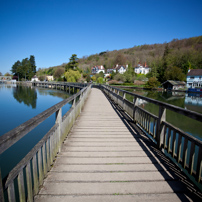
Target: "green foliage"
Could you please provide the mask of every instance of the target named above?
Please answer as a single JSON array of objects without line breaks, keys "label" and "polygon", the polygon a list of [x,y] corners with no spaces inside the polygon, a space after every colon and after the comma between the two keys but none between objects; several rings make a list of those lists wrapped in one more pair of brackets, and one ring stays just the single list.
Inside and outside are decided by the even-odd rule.
[{"label": "green foliage", "polygon": [[78,82],[78,81],[81,77],[81,75],[79,71],[75,71],[70,69],[70,70],[65,73],[65,77],[68,83],[69,82]]},{"label": "green foliage", "polygon": [[72,55],[69,60],[69,62],[65,67],[66,70],[73,69],[77,70],[78,64],[78,59],[76,54],[72,54]]},{"label": "green foliage", "polygon": [[90,75],[87,75],[86,80],[88,82],[92,81],[91,80],[91,79]]},{"label": "green foliage", "polygon": [[149,79],[147,83],[146,82],[146,87],[153,88],[160,86],[160,82],[156,79],[158,78],[152,77],[150,78]]},{"label": "green foliage", "polygon": [[57,79],[61,78],[61,76],[65,73],[65,69],[60,67],[59,69],[58,67],[54,73],[54,77]]},{"label": "green foliage", "polygon": [[168,80],[184,81],[186,80],[186,76],[183,72],[182,69],[178,68],[180,67],[173,66],[175,67],[168,68],[166,69],[165,74],[165,79]]},{"label": "green foliage", "polygon": [[19,78],[22,80],[23,77],[25,81],[26,80],[28,79],[31,80],[31,78],[35,75],[36,71],[35,58],[32,54],[29,59],[27,58],[23,59],[20,63],[19,59],[17,62],[16,61],[12,67],[11,72],[15,75],[19,75]]},{"label": "green foliage", "polygon": [[121,81],[121,82],[125,82],[126,80],[125,76],[123,75],[125,74],[121,74],[119,73],[114,76],[114,80]]},{"label": "green foliage", "polygon": [[91,78],[91,80],[95,82],[96,80],[96,76],[94,74]]},{"label": "green foliage", "polygon": [[98,84],[102,84],[103,82],[103,78],[102,77],[98,77],[96,81]]}]

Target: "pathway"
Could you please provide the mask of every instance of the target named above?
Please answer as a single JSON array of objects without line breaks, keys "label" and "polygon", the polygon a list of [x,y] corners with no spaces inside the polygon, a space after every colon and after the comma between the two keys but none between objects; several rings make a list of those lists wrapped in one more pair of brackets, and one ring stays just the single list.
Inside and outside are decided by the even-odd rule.
[{"label": "pathway", "polygon": [[133,128],[128,120],[116,108],[113,104],[111,104],[101,91],[93,88],[82,112],[76,122],[69,136],[65,141],[61,152],[60,152],[39,193],[35,198],[36,202],[46,201],[53,202],[69,202],[110,201],[114,202],[129,201],[186,201],[192,197],[187,186],[187,179],[160,151],[156,150],[153,143],[143,134],[137,128]]}]

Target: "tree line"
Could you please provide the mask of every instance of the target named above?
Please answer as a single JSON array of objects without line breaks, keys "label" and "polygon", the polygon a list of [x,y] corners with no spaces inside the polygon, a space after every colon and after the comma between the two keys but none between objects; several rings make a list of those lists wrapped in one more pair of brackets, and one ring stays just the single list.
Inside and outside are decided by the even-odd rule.
[{"label": "tree line", "polygon": [[22,80],[31,80],[31,79],[36,73],[36,68],[35,57],[32,55],[31,54],[29,58],[22,59],[22,61],[19,61],[19,60],[14,63],[11,69],[11,71],[13,75],[13,79]]}]

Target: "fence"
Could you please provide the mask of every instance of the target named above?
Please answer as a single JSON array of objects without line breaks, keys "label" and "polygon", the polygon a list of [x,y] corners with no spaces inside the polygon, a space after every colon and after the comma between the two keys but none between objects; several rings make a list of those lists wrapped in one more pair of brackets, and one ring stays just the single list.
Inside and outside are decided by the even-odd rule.
[{"label": "fence", "polygon": [[[91,86],[87,86],[79,91],[79,92],[55,105],[29,120],[23,124],[12,130],[0,137],[0,154],[1,154],[38,125],[44,121],[53,114],[56,113],[56,119],[55,124],[49,131],[35,146],[9,173],[7,178],[2,180],[0,175],[0,201],[4,201],[4,196],[8,197],[8,201],[13,202],[18,201],[33,201],[33,197],[38,193],[39,188],[42,184],[44,179],[52,164],[58,152],[60,151],[62,143],[73,125],[77,116],[80,114],[82,108],[87,97],[90,92]],[[62,107],[72,101],[72,106],[68,112],[62,117]]]},{"label": "fence", "polygon": [[[202,158],[202,142],[199,140],[188,134],[166,121],[166,110],[170,110],[183,115],[191,118],[198,121],[202,122],[202,115],[198,113],[168,104],[149,98],[144,97],[130,92],[113,87],[103,85],[99,87],[117,104],[124,109],[124,110],[134,121],[136,123],[150,135],[156,144],[159,149],[163,149],[183,167],[190,175],[194,176],[197,182],[199,183],[201,182]],[[159,112],[158,116],[155,115],[137,105],[141,99],[142,101],[153,103],[159,107]],[[126,99],[126,95],[129,95],[133,97],[133,102]]]}]

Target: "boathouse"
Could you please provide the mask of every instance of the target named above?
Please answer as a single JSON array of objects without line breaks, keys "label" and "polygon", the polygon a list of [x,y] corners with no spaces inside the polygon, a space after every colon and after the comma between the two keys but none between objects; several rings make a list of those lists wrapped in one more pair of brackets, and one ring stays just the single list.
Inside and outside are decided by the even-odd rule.
[{"label": "boathouse", "polygon": [[163,88],[167,90],[178,90],[184,88],[186,85],[186,83],[182,81],[178,81],[168,80],[163,83],[162,84]]}]

